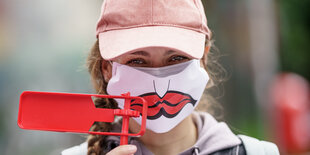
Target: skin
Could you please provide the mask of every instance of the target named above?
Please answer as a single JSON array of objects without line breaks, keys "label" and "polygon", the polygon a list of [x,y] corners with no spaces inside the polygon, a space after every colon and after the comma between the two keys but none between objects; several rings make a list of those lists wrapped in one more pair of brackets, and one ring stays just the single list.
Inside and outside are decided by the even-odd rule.
[{"label": "skin", "polygon": [[[148,149],[156,155],[163,154],[177,154],[189,148],[194,145],[197,139],[197,129],[191,115],[190,115],[174,128],[168,132],[159,134],[155,133],[150,130],[146,130],[145,134],[141,137],[139,139]],[[192,57],[182,52],[173,50],[168,48],[160,47],[147,47],[131,52],[122,55],[111,60],[113,61],[130,66],[139,67],[160,67],[167,66],[184,62],[194,59]],[[110,151],[107,155],[130,155],[135,153],[137,149],[135,145],[124,145],[116,148]],[[112,75],[111,74],[112,68],[111,63],[103,62],[102,67],[102,71],[105,77],[105,81],[109,81]],[[131,119],[129,123],[129,128],[131,132],[137,133],[141,129],[138,123]]]}]

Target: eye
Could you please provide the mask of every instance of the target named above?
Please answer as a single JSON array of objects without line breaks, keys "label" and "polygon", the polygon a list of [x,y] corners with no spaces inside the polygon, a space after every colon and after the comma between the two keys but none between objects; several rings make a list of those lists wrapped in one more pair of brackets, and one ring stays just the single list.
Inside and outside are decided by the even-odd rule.
[{"label": "eye", "polygon": [[190,60],[188,57],[180,55],[174,55],[170,57],[168,61],[170,63],[177,63],[184,62]]},{"label": "eye", "polygon": [[146,61],[144,59],[140,58],[134,58],[136,59],[131,59],[125,63],[127,64],[125,65],[132,66],[142,66],[146,64]]}]

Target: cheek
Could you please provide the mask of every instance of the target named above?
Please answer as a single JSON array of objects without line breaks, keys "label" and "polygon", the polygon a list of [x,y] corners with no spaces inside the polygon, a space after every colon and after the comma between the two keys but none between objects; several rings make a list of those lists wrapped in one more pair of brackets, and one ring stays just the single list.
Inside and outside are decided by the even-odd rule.
[{"label": "cheek", "polygon": [[112,76],[112,74],[113,73],[109,72],[105,74],[104,75],[104,80],[108,83]]},{"label": "cheek", "polygon": [[102,74],[104,78],[105,82],[107,82],[111,79],[112,75],[112,66],[110,64],[104,63],[102,65]]},{"label": "cheek", "polygon": [[200,59],[200,65],[203,69],[205,67],[204,64],[204,60],[202,59]]}]

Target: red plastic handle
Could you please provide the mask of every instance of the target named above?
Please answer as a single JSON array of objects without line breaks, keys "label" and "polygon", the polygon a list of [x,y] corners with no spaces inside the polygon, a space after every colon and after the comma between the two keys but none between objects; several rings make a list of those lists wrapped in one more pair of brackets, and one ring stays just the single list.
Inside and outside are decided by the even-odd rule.
[{"label": "red plastic handle", "polygon": [[[145,131],[147,112],[147,103],[142,97],[134,97],[127,93],[120,96],[107,95],[85,94],[62,93],[26,91],[21,94],[18,118],[18,126],[23,129],[55,131],[62,132],[72,132],[93,134],[108,135],[121,136],[121,145],[128,143],[128,136],[142,136]],[[123,117],[123,125],[121,133],[105,132],[95,132],[89,131],[90,128],[95,121],[100,122],[113,122],[116,115]],[[125,104],[124,109],[110,109],[96,108],[91,97],[104,98],[117,98],[125,100]],[[141,113],[142,120],[140,132],[136,133],[129,133],[128,130],[129,117],[139,117]],[[143,108],[141,112],[130,110],[130,104],[133,99],[141,101]]]}]

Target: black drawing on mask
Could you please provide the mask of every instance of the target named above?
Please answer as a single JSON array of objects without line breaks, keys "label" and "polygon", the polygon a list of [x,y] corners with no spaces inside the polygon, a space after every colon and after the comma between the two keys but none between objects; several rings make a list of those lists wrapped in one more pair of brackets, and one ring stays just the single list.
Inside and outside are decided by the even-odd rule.
[{"label": "black drawing on mask", "polygon": [[[156,119],[162,116],[162,115],[166,117],[167,118],[172,118],[178,115],[187,104],[192,104],[193,108],[194,107],[197,101],[191,97],[191,95],[181,92],[173,90],[169,90],[170,80],[169,80],[167,88],[167,90],[163,96],[161,96],[156,92],[155,83],[153,80],[154,88],[155,92],[146,93],[138,96],[145,98],[144,99],[147,101],[148,105],[148,112],[147,119],[152,120]],[[142,104],[137,101],[138,100],[132,100],[131,103],[131,109],[134,110],[141,111],[142,109]]]},{"label": "black drawing on mask", "polygon": [[164,94],[161,96],[161,93],[160,95],[157,89],[156,91],[156,87],[155,80],[153,80],[153,84],[154,92],[159,96],[157,97],[163,98],[168,91],[169,89],[170,84],[170,80],[169,78],[168,83],[166,88],[168,89],[166,89]]}]

